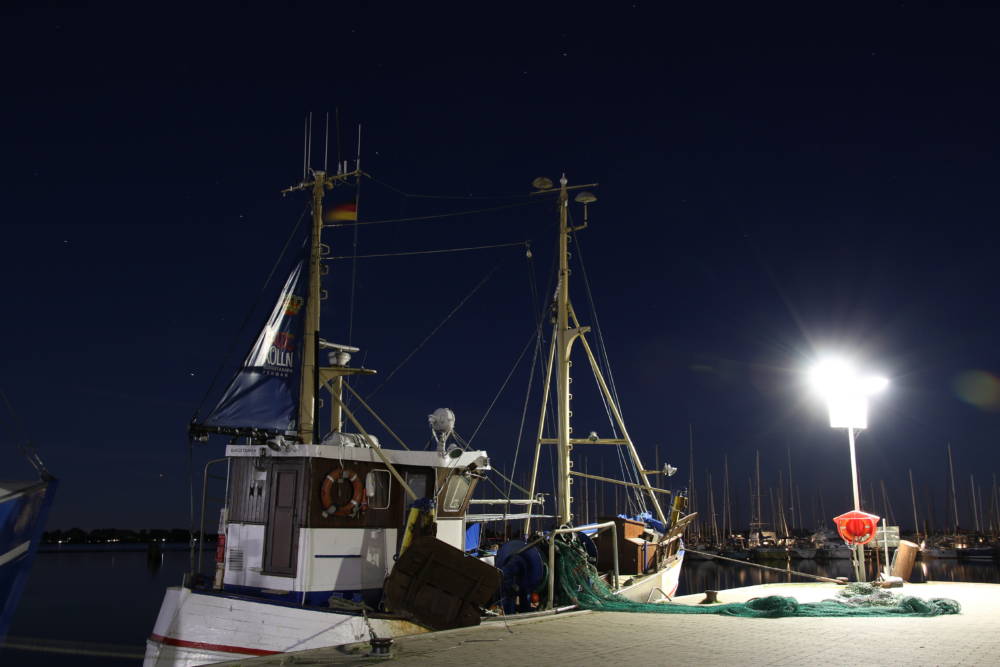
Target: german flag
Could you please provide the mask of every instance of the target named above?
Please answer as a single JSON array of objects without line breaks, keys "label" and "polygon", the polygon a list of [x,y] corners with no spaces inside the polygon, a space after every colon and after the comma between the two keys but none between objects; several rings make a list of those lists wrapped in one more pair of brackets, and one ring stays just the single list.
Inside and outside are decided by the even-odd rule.
[{"label": "german flag", "polygon": [[324,222],[350,221],[357,221],[357,208],[356,203],[352,202],[337,205],[325,210],[324,213]]}]

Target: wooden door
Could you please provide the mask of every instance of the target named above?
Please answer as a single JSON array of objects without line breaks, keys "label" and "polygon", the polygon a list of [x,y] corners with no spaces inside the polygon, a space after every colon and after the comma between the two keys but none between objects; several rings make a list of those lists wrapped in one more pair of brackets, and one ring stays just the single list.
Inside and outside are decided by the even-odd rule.
[{"label": "wooden door", "polygon": [[299,525],[299,497],[301,474],[301,467],[277,464],[273,468],[271,477],[269,510],[265,532],[265,544],[263,570],[264,574],[295,577],[297,568]]}]

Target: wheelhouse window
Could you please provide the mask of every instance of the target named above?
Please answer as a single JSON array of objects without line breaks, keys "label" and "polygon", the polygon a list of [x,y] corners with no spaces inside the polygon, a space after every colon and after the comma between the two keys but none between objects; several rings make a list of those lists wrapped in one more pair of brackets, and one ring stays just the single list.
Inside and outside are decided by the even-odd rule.
[{"label": "wheelhouse window", "polygon": [[442,506],[442,510],[446,512],[459,512],[464,505],[471,487],[471,479],[464,475],[456,474],[449,477],[443,499]]},{"label": "wheelhouse window", "polygon": [[413,491],[417,498],[425,498],[429,497],[430,473],[424,470],[418,471],[409,471],[404,474],[404,478],[407,484]]},{"label": "wheelhouse window", "polygon": [[369,508],[377,510],[388,509],[390,502],[390,474],[388,470],[371,470],[366,477],[365,490]]}]

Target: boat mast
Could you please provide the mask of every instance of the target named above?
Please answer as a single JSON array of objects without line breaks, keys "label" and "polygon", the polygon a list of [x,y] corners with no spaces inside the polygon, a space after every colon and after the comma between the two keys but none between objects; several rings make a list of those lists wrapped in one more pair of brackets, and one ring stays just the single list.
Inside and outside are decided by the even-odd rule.
[{"label": "boat mast", "polygon": [[730,486],[728,463],[728,455],[724,454],[724,461],[723,499],[722,536],[724,542],[728,542],[731,537],[734,530],[732,526]]},{"label": "boat mast", "polygon": [[913,511],[914,525],[916,540],[919,544],[920,538],[920,527],[918,521],[917,509],[916,505],[914,484],[913,480],[912,469],[908,469],[911,493],[911,499]]},{"label": "boat mast", "polygon": [[317,358],[321,308],[320,304],[321,288],[321,240],[323,219],[322,208],[327,175],[321,171],[316,171],[311,185],[312,193],[312,225],[311,244],[309,256],[309,277],[304,330],[299,409],[299,436],[302,443],[314,443],[315,420],[318,413],[318,386],[319,382]]},{"label": "boat mast", "polygon": [[311,443],[315,442],[316,421],[319,405],[319,389],[321,376],[318,355],[320,340],[321,303],[323,296],[321,277],[324,273],[322,263],[325,248],[322,243],[323,215],[323,201],[326,190],[331,189],[339,182],[345,182],[351,178],[360,176],[360,169],[349,172],[345,171],[332,175],[320,170],[311,170],[307,173],[312,178],[284,190],[282,194],[309,189],[312,196],[312,225],[308,272],[308,288],[302,347],[302,360],[298,418],[298,433],[301,443]]},{"label": "boat mast", "polygon": [[755,454],[756,486],[756,524],[758,544],[762,541],[762,530],[763,522],[762,518],[761,497],[760,471],[759,454],[759,450],[757,450]]},{"label": "boat mast", "polygon": [[558,505],[557,510],[557,525],[563,525],[571,523],[571,447],[569,440],[571,435],[570,416],[570,353],[572,344],[579,332],[569,330],[569,304],[568,281],[569,277],[568,256],[569,231],[568,226],[568,201],[567,180],[564,173],[560,180],[559,207],[559,262],[560,262],[557,294],[556,351],[558,358],[556,378],[557,382]]},{"label": "boat mast", "polygon": [[[594,478],[594,476],[572,471],[571,453],[574,444],[606,444],[623,445],[627,447],[638,477],[638,484],[616,480],[604,479],[600,480],[646,490],[660,521],[666,524],[666,518],[655,496],[656,492],[651,485],[634,444],[629,435],[616,401],[604,378],[596,358],[585,336],[591,327],[581,325],[572,307],[569,297],[569,233],[586,228],[586,204],[597,199],[587,193],[580,193],[576,199],[585,205],[583,225],[570,228],[568,220],[568,190],[592,186],[596,184],[567,187],[568,182],[564,174],[560,179],[559,198],[559,270],[556,294],[556,314],[550,359],[550,368],[556,376],[557,437],[553,440],[541,438],[544,421],[545,404],[548,399],[548,373],[539,425],[539,439],[537,444],[530,493],[534,493],[541,443],[552,443],[558,447],[556,518],[558,525],[571,524],[573,519],[571,489],[573,475]],[[570,374],[572,345],[579,339],[606,403],[621,434],[620,438],[603,439],[599,438],[573,439],[570,421],[571,411]],[[536,187],[543,193],[551,189],[551,181],[536,178]],[[526,532],[530,524],[530,517],[525,524]]]},{"label": "boat mast", "polygon": [[954,517],[954,532],[957,534],[959,530],[959,522],[957,504],[956,489],[955,485],[953,465],[950,442],[947,448],[949,464],[949,469],[951,492],[951,501]]},{"label": "boat mast", "polygon": [[[795,498],[792,471],[792,464],[790,454],[790,446],[786,446],[786,450],[788,461],[788,473],[789,495],[790,507],[791,529],[793,532],[796,526],[795,505]],[[800,515],[801,513],[801,506],[800,509]]]}]

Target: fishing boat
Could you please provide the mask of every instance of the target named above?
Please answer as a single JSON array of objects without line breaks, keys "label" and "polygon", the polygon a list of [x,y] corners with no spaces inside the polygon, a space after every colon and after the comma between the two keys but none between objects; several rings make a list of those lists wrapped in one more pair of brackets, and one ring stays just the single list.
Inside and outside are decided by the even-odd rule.
[{"label": "fishing boat", "polygon": [[0,481],[0,606],[0,643],[3,642],[29,575],[44,529],[47,517],[53,502],[58,482],[47,470],[37,455],[28,445],[21,450],[36,472],[35,479],[12,481]]},{"label": "fishing boat", "polygon": [[[569,301],[569,236],[583,228],[568,225],[569,184],[535,180],[536,192],[557,202],[560,222],[559,285],[552,305],[555,312],[544,398],[556,376],[555,436],[545,433],[547,399],[543,400],[530,485],[524,497],[476,501],[506,504],[503,513],[472,514],[469,510],[477,482],[493,471],[487,451],[467,449],[454,435],[455,414],[439,408],[428,417],[435,445],[432,451],[413,451],[351,385],[351,380],[375,371],[349,364],[360,348],[323,339],[319,331],[325,196],[355,186],[364,175],[358,161],[350,171],[344,163],[335,174],[310,169],[287,193],[306,192],[311,196],[312,230],[300,258],[294,264],[252,349],[212,412],[189,426],[192,441],[226,438],[225,455],[205,467],[225,470],[226,502],[220,513],[214,572],[201,573],[195,565],[182,584],[167,590],[147,645],[144,665],[191,665],[370,640],[373,647],[393,637],[479,623],[484,616],[550,609],[555,605],[553,558],[556,540],[571,536],[593,551],[622,596],[644,602],[670,599],[677,587],[684,554],[682,534],[693,515],[683,516],[684,497],[675,498],[668,519],[656,497],[667,492],[654,488],[628,432],[596,361]],[[571,469],[574,444],[616,445],[626,450],[636,476],[632,482],[591,476],[644,494],[652,511],[640,516],[616,516],[592,525],[578,525],[572,512],[571,484],[581,473]],[[573,438],[570,415],[570,350],[578,341],[586,352],[616,421],[615,438]],[[537,489],[542,449],[556,447],[555,513],[547,516]],[[487,553],[479,548],[482,523],[500,520],[523,526],[516,537]],[[368,431],[374,421],[398,446],[386,446]],[[320,396],[331,411],[321,429]],[[523,513],[507,512],[510,505],[524,507]],[[205,521],[203,488],[202,535]]]}]

